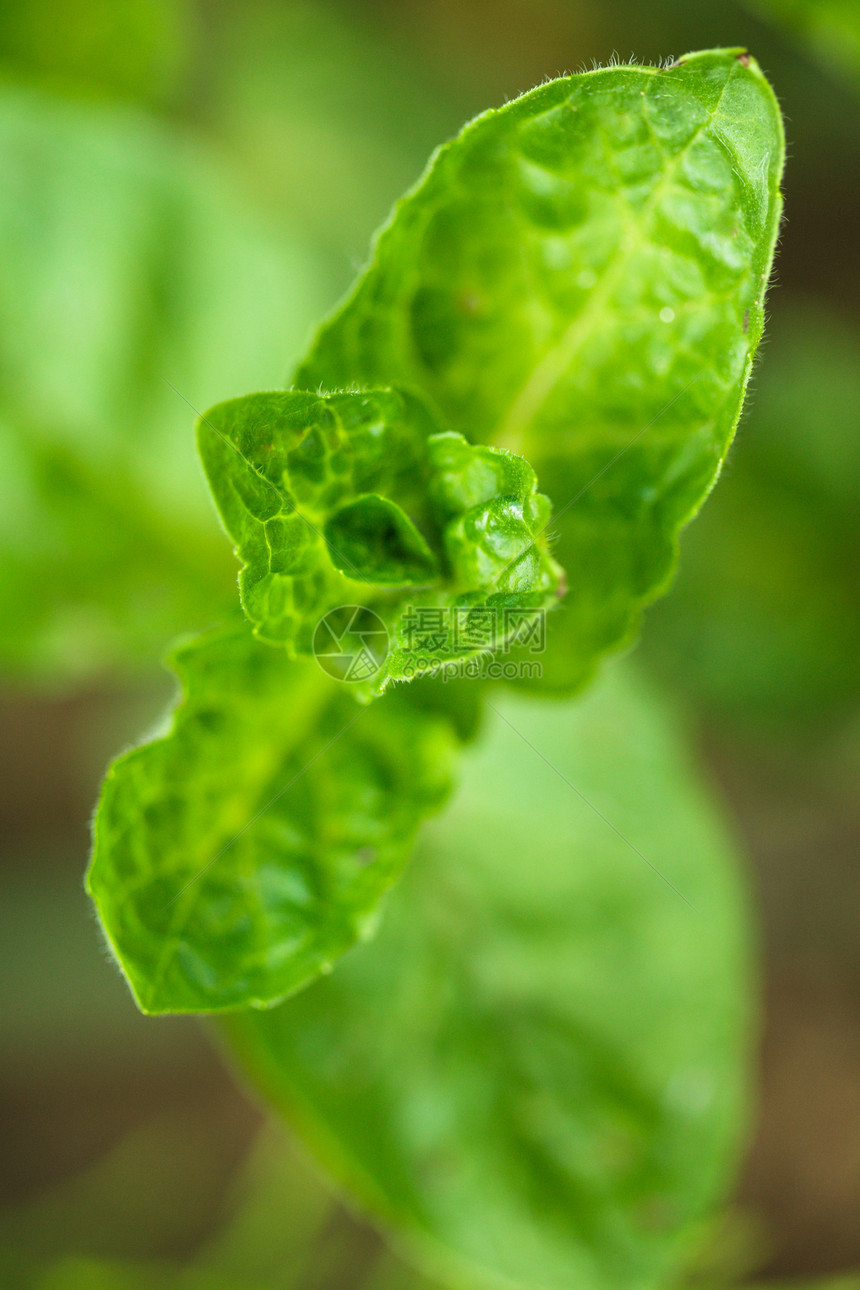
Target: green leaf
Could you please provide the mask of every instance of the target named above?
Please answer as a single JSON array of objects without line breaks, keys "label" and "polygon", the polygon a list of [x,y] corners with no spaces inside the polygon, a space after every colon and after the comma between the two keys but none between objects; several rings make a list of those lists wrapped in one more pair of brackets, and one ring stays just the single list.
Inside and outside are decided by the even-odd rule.
[{"label": "green leaf", "polygon": [[254,1079],[283,1108],[340,1180],[411,1241],[414,1255],[456,1285],[557,1290],[605,1290],[672,1283],[699,1218],[725,1193],[743,1134],[752,987],[746,897],[722,827],[690,772],[680,741],[655,698],[617,666],[583,701],[552,704],[508,696],[482,742],[464,760],[462,787],[445,817],[428,825],[376,938],[342,960],[335,972],[274,1012],[231,1016],[224,1031]]},{"label": "green leaf", "polygon": [[296,376],[297,386],[314,389],[397,384],[421,393],[465,437],[507,447],[531,460],[556,510],[557,554],[570,579],[570,593],[552,625],[545,674],[566,687],[583,683],[599,656],[631,634],[640,609],[664,587],[674,564],[677,535],[711,488],[734,432],[763,323],[764,298],[780,217],[784,140],[778,105],[755,60],[741,50],[715,50],[687,56],[668,68],[614,66],[551,82],[476,120],[437,153],[419,185],[400,203],[375,244],[371,265],[338,312],[326,323]]},{"label": "green leaf", "polygon": [[[379,645],[364,693],[379,693],[390,683],[503,646],[530,615],[555,605],[562,573],[547,551],[544,531],[551,515],[548,500],[536,492],[536,476],[527,462],[505,450],[472,445],[455,432],[436,433],[436,423],[418,398],[393,389],[320,395],[297,391],[255,394],[214,407],[198,423],[199,450],[219,511],[244,565],[240,578],[242,604],[259,637],[301,655],[319,650],[321,628],[327,641],[331,614],[372,606],[386,643]],[[368,614],[362,613],[356,633],[349,611],[332,633],[339,642],[344,629],[358,635],[368,630]],[[428,620],[426,610],[440,616],[437,632],[415,636],[416,626]]]},{"label": "green leaf", "polygon": [[177,648],[172,661],[186,691],[169,734],[121,756],[108,773],[96,819],[94,849],[87,880],[107,936],[143,1012],[211,1012],[249,1004],[265,1007],[299,988],[372,929],[378,902],[406,864],[417,823],[441,804],[447,792],[453,740],[446,720],[407,707],[398,696],[363,709],[313,661],[290,660],[285,652],[259,643],[241,622],[209,633]]}]

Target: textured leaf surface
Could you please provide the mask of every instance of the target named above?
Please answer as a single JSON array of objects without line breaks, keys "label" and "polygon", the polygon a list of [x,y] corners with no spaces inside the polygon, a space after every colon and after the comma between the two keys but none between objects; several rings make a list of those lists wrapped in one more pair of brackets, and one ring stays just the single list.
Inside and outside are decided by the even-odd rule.
[{"label": "textured leaf surface", "polygon": [[[458,433],[436,433],[436,424],[418,398],[392,390],[320,395],[296,391],[257,394],[216,406],[197,425],[201,454],[216,503],[244,567],[240,577],[242,604],[259,638],[307,655],[318,646],[320,619],[342,606],[373,606],[388,630],[388,643],[376,659],[371,689],[378,694],[391,679],[402,679],[505,643],[514,623],[511,612],[550,608],[557,600],[561,571],[546,551],[547,499],[536,492],[536,478],[528,463],[508,451],[470,444]],[[445,612],[441,630],[415,638],[422,612],[431,609]]]},{"label": "textured leaf surface", "polygon": [[[329,1166],[378,1213],[410,1234],[418,1250],[459,1285],[526,1286],[531,1290],[610,1290],[669,1284],[690,1226],[717,1200],[730,1175],[741,1131],[750,988],[745,901],[731,853],[658,705],[617,668],[580,704],[506,700],[484,741],[465,761],[462,788],[444,818],[429,825],[374,941],[351,952],[332,975],[272,1012],[231,1016],[226,1031],[263,1089],[292,1115]],[[519,731],[570,781],[571,788],[515,733]],[[667,885],[641,857],[645,856],[682,895]]]},{"label": "textured leaf surface", "polygon": [[242,623],[214,631],[178,648],[173,661],[186,693],[170,735],[129,752],[113,764],[105,783],[96,821],[94,850],[87,881],[107,935],[142,1009],[147,1012],[214,1011],[242,1005],[271,1003],[303,985],[370,929],[378,902],[406,861],[418,821],[441,804],[447,791],[452,740],[444,720],[403,707],[395,695],[384,704],[363,709],[312,661],[289,660],[284,651],[260,644]]},{"label": "textured leaf surface", "polygon": [[546,672],[566,686],[582,683],[598,655],[630,634],[640,606],[655,596],[671,572],[678,529],[699,507],[719,469],[735,428],[763,320],[764,295],[778,229],[784,144],[777,101],[754,60],[741,50],[692,54],[665,70],[620,65],[554,81],[479,119],[438,153],[418,187],[400,203],[376,244],[371,265],[339,312],[325,325],[295,381],[306,388],[397,383],[422,392],[465,437],[507,446],[532,461],[557,513],[558,559],[568,572],[570,592],[554,623]]}]

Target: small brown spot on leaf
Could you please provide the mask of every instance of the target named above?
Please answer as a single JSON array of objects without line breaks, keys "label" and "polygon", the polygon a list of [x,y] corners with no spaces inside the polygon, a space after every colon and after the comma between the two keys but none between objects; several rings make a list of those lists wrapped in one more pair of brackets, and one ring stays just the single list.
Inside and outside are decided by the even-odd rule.
[{"label": "small brown spot on leaf", "polygon": [[750,66],[751,59],[750,55],[747,51],[743,51],[737,55],[737,61],[745,68]]}]

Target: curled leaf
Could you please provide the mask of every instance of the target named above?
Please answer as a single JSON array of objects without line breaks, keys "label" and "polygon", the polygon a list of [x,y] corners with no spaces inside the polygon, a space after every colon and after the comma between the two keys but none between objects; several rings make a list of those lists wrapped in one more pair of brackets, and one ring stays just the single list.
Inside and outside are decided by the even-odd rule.
[{"label": "curled leaf", "polygon": [[459,433],[439,432],[429,411],[417,398],[393,389],[323,395],[294,391],[257,394],[216,406],[199,421],[200,449],[213,495],[244,567],[240,576],[242,603],[258,637],[300,655],[318,651],[320,635],[354,632],[353,619],[342,611],[372,608],[389,638],[368,660],[361,697],[379,693],[393,680],[404,680],[505,646],[531,615],[542,613],[557,602],[561,571],[548,553],[545,531],[550,509],[527,462],[506,450],[469,444]]}]

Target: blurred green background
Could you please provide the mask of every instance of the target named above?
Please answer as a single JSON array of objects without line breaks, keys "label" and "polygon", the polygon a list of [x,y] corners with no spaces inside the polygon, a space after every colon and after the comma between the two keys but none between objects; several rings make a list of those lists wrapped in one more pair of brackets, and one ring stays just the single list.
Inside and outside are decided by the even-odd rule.
[{"label": "blurred green background", "polygon": [[298,4],[268,0],[28,0],[0,9],[0,656],[2,667],[0,981],[0,1143],[0,1273],[10,1287],[243,1286],[386,1290],[423,1284],[363,1221],[348,1211],[232,1079],[193,1020],[143,1020],[103,952],[82,888],[89,814],[107,758],[159,714],[172,688],[157,662],[171,634],[217,622],[234,598],[234,563],[215,521],[193,451],[193,409],[284,380],[310,329],[350,282],[391,203],[419,174],[431,150],[472,115],[554,75],[618,57],[650,61],[717,44],[749,46],[773,81],[788,121],[786,220],[766,338],[737,441],[719,486],[684,539],[676,588],[647,614],[638,659],[687,715],[700,758],[748,859],[760,922],[766,993],[754,1132],[733,1205],[732,1252],[738,1276],[807,1277],[860,1266],[860,716],[860,269],[855,236],[860,223],[860,7],[845,0],[724,3],[569,0],[335,0]]}]

